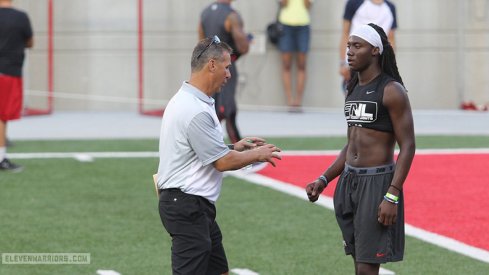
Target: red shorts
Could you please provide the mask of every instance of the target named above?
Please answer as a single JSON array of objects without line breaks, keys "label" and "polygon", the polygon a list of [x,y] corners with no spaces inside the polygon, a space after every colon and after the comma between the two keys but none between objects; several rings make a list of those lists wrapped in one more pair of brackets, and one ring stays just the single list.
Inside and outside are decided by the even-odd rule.
[{"label": "red shorts", "polygon": [[21,117],[21,113],[23,101],[23,83],[21,77],[16,77],[5,75],[0,74],[0,120],[3,121],[18,119]]}]

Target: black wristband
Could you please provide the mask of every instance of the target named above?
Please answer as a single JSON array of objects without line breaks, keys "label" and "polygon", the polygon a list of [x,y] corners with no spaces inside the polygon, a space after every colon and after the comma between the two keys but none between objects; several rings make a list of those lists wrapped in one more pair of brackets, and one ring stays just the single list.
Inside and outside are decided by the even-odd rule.
[{"label": "black wristband", "polygon": [[228,144],[227,146],[230,150],[234,150],[234,144]]},{"label": "black wristband", "polygon": [[394,185],[392,184],[389,186],[392,187],[396,189],[400,192],[402,192],[402,190]]},{"label": "black wristband", "polygon": [[323,175],[322,175],[318,177],[318,181],[319,180],[325,183],[326,188],[328,184],[328,179]]}]

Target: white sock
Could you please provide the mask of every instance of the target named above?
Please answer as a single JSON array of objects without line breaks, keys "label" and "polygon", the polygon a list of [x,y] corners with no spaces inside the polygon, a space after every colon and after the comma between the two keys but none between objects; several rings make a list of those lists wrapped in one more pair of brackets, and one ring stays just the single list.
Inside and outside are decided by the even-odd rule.
[{"label": "white sock", "polygon": [[6,157],[6,147],[0,147],[0,162],[4,160]]}]

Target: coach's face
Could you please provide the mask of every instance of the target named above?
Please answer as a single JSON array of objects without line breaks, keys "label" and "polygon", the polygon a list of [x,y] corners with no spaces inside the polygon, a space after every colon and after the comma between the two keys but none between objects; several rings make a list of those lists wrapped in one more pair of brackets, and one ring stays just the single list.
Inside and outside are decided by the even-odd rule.
[{"label": "coach's face", "polygon": [[232,66],[231,61],[231,57],[228,51],[223,51],[222,57],[219,59],[214,60],[214,81],[215,86],[213,90],[216,92],[220,92],[222,88],[227,82],[227,80],[231,78],[230,67]]}]

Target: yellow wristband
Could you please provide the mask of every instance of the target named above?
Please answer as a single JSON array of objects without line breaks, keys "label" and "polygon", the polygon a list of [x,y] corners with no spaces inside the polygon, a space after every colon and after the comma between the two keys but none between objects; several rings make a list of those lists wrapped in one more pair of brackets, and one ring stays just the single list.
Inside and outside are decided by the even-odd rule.
[{"label": "yellow wristband", "polygon": [[399,198],[399,197],[394,195],[390,193],[386,193],[386,194],[385,196],[390,199],[394,201],[394,202],[398,202]]}]

